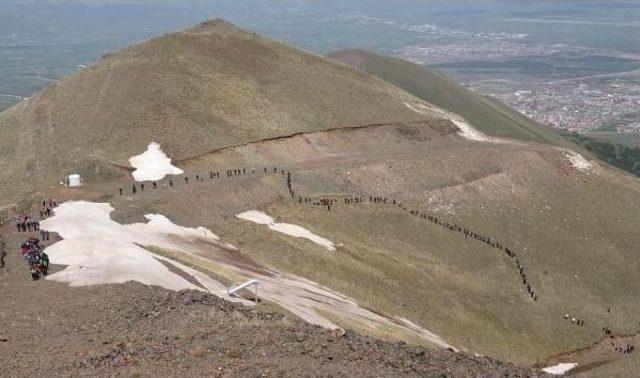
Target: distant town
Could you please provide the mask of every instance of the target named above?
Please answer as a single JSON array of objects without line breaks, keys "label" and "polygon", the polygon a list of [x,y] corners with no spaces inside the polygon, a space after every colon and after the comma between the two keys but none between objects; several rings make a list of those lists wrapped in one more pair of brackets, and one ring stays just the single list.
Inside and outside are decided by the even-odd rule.
[{"label": "distant town", "polygon": [[635,72],[623,77],[561,80],[543,83],[527,83],[529,90],[518,90],[522,85],[517,83],[496,81],[484,81],[471,84],[471,89],[496,97],[526,115],[543,124],[576,132],[595,131],[602,131],[624,133],[640,133],[640,72]]}]

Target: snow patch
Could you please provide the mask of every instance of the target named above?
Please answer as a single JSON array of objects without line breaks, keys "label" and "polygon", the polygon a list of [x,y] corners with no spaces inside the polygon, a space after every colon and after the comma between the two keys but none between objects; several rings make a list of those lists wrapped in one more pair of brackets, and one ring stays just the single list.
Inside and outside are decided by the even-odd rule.
[{"label": "snow patch", "polygon": [[584,171],[588,170],[592,167],[592,163],[584,158],[584,157],[576,152],[572,151],[567,151],[566,156],[567,158],[571,163],[574,168],[580,171]]},{"label": "snow patch", "polygon": [[451,121],[458,129],[457,135],[472,141],[485,142],[494,142],[493,140],[475,128],[466,120],[458,115],[434,106],[428,106],[422,103],[414,103],[416,104],[405,103],[405,106],[414,111],[421,114],[430,116],[437,115],[441,116]]},{"label": "snow patch", "polygon": [[[443,348],[451,347],[440,337],[405,319],[389,318],[361,307],[355,300],[301,277],[280,272],[242,259],[229,258],[230,247],[234,253],[241,254],[235,247],[218,241],[218,237],[205,228],[189,228],[176,225],[164,216],[155,214],[146,215],[148,222],[123,225],[112,220],[109,215],[114,209],[107,203],[95,203],[81,201],[65,203],[56,208],[54,216],[41,223],[42,229],[57,233],[64,239],[46,248],[52,263],[66,265],[64,270],[50,275],[46,278],[67,283],[73,286],[116,283],[122,283],[133,280],[149,285],[156,285],[172,290],[189,289],[207,291],[225,299],[251,305],[255,302],[229,296],[224,285],[202,272],[169,258],[148,251],[141,246],[153,246],[173,251],[190,259],[197,266],[214,264],[232,277],[246,279],[259,279],[261,297],[265,300],[277,303],[301,318],[313,324],[333,329],[340,327],[325,315],[330,314],[370,329],[390,328],[419,337]],[[268,215],[256,211],[248,213],[245,218],[255,219],[257,223],[271,225],[276,223]],[[165,263],[181,270],[199,283],[203,287],[193,284],[167,268]],[[193,243],[204,239],[207,243]]]},{"label": "snow patch", "polygon": [[262,212],[254,210],[252,210],[236,215],[237,218],[248,221],[267,226],[272,230],[295,237],[304,238],[324,247],[329,250],[334,251],[336,250],[335,243],[325,238],[321,237],[302,227],[297,225],[285,223],[278,223],[270,216]]},{"label": "snow patch", "polygon": [[135,181],[154,181],[163,179],[167,175],[174,175],[183,174],[182,170],[172,165],[171,160],[161,149],[161,146],[157,143],[153,142],[148,145],[147,151],[139,155],[129,158],[130,165],[137,169],[132,173]]},{"label": "snow patch", "polygon": [[457,134],[469,140],[481,142],[491,142],[491,140],[482,133],[476,129],[463,119],[459,119],[451,118],[450,120],[457,126],[459,130]]},{"label": "snow patch", "polygon": [[578,364],[576,363],[559,363],[559,364],[552,366],[547,367],[542,369],[544,372],[555,375],[562,375],[578,366]]},{"label": "snow patch", "polygon": [[[67,283],[73,286],[118,283],[136,281],[149,285],[154,285],[173,290],[191,289],[198,290],[202,289],[169,270],[166,266],[157,260],[158,256],[148,251],[140,246],[153,246],[169,249],[175,247],[170,238],[177,236],[192,238],[207,238],[215,241],[220,240],[212,232],[201,227],[194,229],[177,226],[164,216],[152,214],[145,216],[150,222],[122,225],[110,219],[110,214],[114,209],[109,204],[80,201],[64,203],[55,209],[55,215],[41,223],[42,229],[59,234],[64,239],[45,249],[52,263],[68,266],[64,270],[50,275],[48,279]],[[213,288],[214,284],[201,276],[196,278],[204,287]],[[224,292],[224,287],[219,284],[218,290]],[[187,267],[179,266],[180,269],[187,271]]]}]

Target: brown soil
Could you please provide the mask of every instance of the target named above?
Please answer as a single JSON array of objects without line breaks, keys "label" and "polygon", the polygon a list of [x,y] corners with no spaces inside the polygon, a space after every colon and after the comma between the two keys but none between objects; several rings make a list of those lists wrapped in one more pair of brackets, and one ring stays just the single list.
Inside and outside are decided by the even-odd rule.
[{"label": "brown soil", "polygon": [[[45,280],[31,281],[18,254],[9,251],[6,266],[0,270],[0,354],[0,376],[8,377],[46,374],[50,376],[192,376],[201,375],[224,376],[316,376],[321,375],[362,376],[427,375],[458,376],[531,376],[539,373],[483,357],[475,357],[446,350],[431,350],[400,343],[389,343],[358,335],[349,331],[344,333],[322,329],[285,316],[254,309],[231,303],[210,295],[191,291],[178,293],[134,283],[76,288]],[[16,243],[25,235],[8,234],[8,244]]]}]

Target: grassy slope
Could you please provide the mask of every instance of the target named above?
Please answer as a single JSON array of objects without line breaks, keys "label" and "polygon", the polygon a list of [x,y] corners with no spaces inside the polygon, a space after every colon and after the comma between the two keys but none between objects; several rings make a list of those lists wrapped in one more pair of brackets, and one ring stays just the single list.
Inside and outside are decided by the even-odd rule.
[{"label": "grassy slope", "polygon": [[[166,35],[107,56],[94,65],[59,81],[28,100],[0,114],[0,198],[6,199],[7,195],[24,194],[33,189],[30,183],[35,180],[55,185],[61,176],[78,170],[88,180],[112,177],[121,172],[109,164],[127,165],[129,157],[142,152],[151,141],[159,142],[171,157],[181,159],[221,147],[300,132],[387,122],[416,120],[422,117],[406,107],[403,102],[416,100],[413,96],[381,80],[336,62],[239,29],[223,21],[211,21],[184,32]],[[26,171],[30,171],[31,181],[23,180]]]},{"label": "grassy slope", "polygon": [[393,84],[420,98],[464,117],[476,127],[490,135],[538,142],[561,146],[565,146],[569,143],[551,129],[540,125],[503,104],[495,100],[475,93],[463,87],[438,71],[400,59],[378,55],[362,50],[349,50],[329,54],[331,58],[353,66]]},{"label": "grassy slope", "polygon": [[[311,279],[353,297],[372,309],[405,317],[438,334],[455,345],[484,354],[531,365],[553,354],[583,347],[600,339],[602,326],[609,325],[619,332],[634,332],[640,318],[634,310],[640,303],[636,294],[640,283],[637,273],[639,195],[638,182],[605,169],[587,174],[559,175],[557,168],[563,153],[546,146],[497,145],[465,142],[418,125],[321,133],[228,150],[182,167],[192,173],[213,168],[269,165],[290,167],[295,173],[297,190],[312,194],[370,192],[401,199],[410,204],[504,241],[518,251],[540,300],[534,305],[523,291],[511,261],[493,250],[395,210],[368,204],[335,207],[330,213],[321,209],[296,205],[286,199],[281,174],[258,179],[238,178],[174,188],[175,192],[151,192],[140,198],[142,207],[131,206],[130,198],[114,198],[119,220],[131,220],[143,213],[164,213],[178,223],[190,226],[204,225],[261,263]],[[259,208],[280,220],[304,226],[321,235],[344,245],[335,254],[304,240],[280,235],[264,227],[233,219],[236,213]],[[565,312],[584,319],[588,325],[579,328],[563,320]],[[608,306],[613,308],[612,314],[605,313]]]}]

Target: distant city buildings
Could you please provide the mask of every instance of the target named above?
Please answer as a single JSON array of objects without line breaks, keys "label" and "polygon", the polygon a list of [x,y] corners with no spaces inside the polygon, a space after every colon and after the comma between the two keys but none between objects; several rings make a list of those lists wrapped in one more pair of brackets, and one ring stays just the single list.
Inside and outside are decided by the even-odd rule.
[{"label": "distant city buildings", "polygon": [[[635,73],[625,77],[617,77],[610,79],[599,78],[580,80],[568,80],[552,82],[519,84],[505,81],[484,81],[470,84],[471,89],[494,96],[522,113],[543,124],[576,132],[593,131],[603,131],[625,133],[640,133],[640,74]],[[521,89],[526,84],[529,88]]]}]

